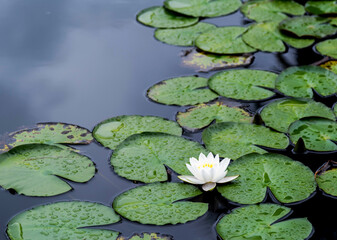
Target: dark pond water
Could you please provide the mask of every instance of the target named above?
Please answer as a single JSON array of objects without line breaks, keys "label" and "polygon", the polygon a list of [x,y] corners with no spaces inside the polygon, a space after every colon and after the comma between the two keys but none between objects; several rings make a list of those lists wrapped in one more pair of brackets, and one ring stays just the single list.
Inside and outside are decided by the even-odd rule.
[{"label": "dark pond water", "polygon": [[[27,126],[46,121],[74,123],[92,130],[97,123],[112,116],[138,114],[159,116],[174,120],[176,112],[182,108],[157,104],[147,100],[145,96],[146,90],[156,82],[173,77],[196,74],[193,70],[181,65],[180,55],[183,48],[166,45],[153,39],[153,29],[143,26],[135,21],[136,13],[146,7],[162,4],[156,0],[61,0],[55,1],[35,0],[25,1],[13,0],[9,1],[1,0],[0,11],[0,100],[1,104],[0,133],[15,131],[23,126]],[[0,239],[6,239],[6,224],[15,214],[37,205],[58,201],[75,199],[94,201],[110,206],[114,198],[121,193],[138,185],[119,177],[113,172],[108,163],[111,152],[95,143],[79,148],[96,163],[98,172],[94,178],[86,184],[71,183],[75,190],[58,196],[47,198],[35,198],[16,195],[2,189],[0,191]],[[215,224],[220,215],[235,207],[215,194],[206,194],[202,200],[212,202],[211,211],[196,221],[181,225],[161,227],[134,223],[124,219],[118,223],[107,227],[129,236],[133,233],[148,232],[158,232],[171,235],[177,240],[189,239],[200,240],[216,239]],[[302,204],[291,206],[294,210],[292,217],[308,217],[316,229],[312,239],[337,239],[337,200],[326,196],[318,191],[311,199]],[[302,50],[289,49],[285,54],[256,53],[254,63],[248,68],[269,70],[279,72],[289,66],[310,64],[323,58],[309,49]],[[326,155],[292,155],[293,158],[303,161],[315,170],[328,159],[337,158],[333,153]],[[236,13],[229,16],[205,20],[221,26],[245,24],[241,13]],[[244,104],[253,112],[262,104]],[[200,141],[200,134],[185,134],[190,137]],[[172,176],[172,181],[177,181],[176,176]],[[199,74],[206,77],[212,74]],[[329,105],[337,99],[331,99]]]}]

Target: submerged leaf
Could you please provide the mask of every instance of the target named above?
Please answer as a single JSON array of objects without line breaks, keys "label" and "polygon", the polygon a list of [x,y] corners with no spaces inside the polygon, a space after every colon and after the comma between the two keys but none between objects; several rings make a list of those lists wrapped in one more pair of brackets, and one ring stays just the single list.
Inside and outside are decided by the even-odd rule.
[{"label": "submerged leaf", "polygon": [[212,125],[203,132],[202,139],[205,144],[207,149],[214,153],[218,154],[222,157],[227,157],[234,160],[249,153],[266,153],[266,151],[257,146],[263,146],[278,149],[284,149],[288,146],[289,142],[288,138],[282,133],[275,132],[263,126],[245,123],[223,122],[225,123],[219,123]]},{"label": "submerged leaf", "polygon": [[147,95],[153,101],[169,105],[176,105],[180,106],[191,105],[208,102],[218,97],[218,95],[213,92],[209,89],[206,89],[208,79],[200,77],[196,77],[181,77],[165,80],[154,85],[148,90]]},{"label": "submerged leaf", "polygon": [[311,223],[305,218],[298,218],[282,221],[291,211],[291,209],[286,207],[274,204],[262,204],[258,205],[253,205],[234,209],[231,213],[224,216],[218,223],[216,227],[216,230],[223,240],[245,239],[256,240],[278,239],[297,240],[303,240],[308,238],[313,230]]},{"label": "submerged leaf", "polygon": [[290,125],[289,129],[289,133],[291,141],[296,144],[300,138],[304,141],[305,147],[306,149],[316,151],[337,151],[337,146],[334,141],[337,141],[337,122],[330,120],[322,118],[305,118],[300,120],[296,121]]},{"label": "submerged leaf", "polygon": [[314,14],[318,15],[329,14],[337,14],[337,2],[334,0],[310,0],[306,3],[305,7],[308,12]]},{"label": "submerged leaf", "polygon": [[333,196],[337,197],[337,168],[336,168],[329,170],[316,177],[316,180],[320,189],[321,189],[326,193]]},{"label": "submerged leaf", "polygon": [[245,43],[242,39],[242,34],[248,29],[244,27],[233,26],[235,27],[222,27],[214,29],[202,34],[196,39],[195,43],[197,47],[204,51],[213,53],[222,54],[232,54],[249,53],[257,51]]},{"label": "submerged leaf", "polygon": [[197,196],[201,194],[200,190],[194,186],[180,183],[155,183],[147,185],[140,186],[123,193],[114,199],[113,208],[122,216],[131,221],[139,222],[142,224],[148,224],[159,225],[183,223],[194,220],[206,213],[208,209],[208,204],[199,202],[179,201],[180,200]]},{"label": "submerged leaf", "polygon": [[197,17],[215,17],[229,14],[238,10],[241,5],[241,0],[166,0],[164,3],[165,7],[171,10],[185,15]]},{"label": "submerged leaf", "polygon": [[16,147],[6,153],[0,154],[0,185],[6,189],[13,189],[20,194],[23,194],[29,196],[52,196],[64,193],[73,189],[65,182],[60,177],[76,182],[88,182],[95,174],[95,167],[92,161],[87,157],[79,154],[71,150],[61,148],[56,146],[41,144],[29,144]]},{"label": "submerged leaf", "polygon": [[111,207],[107,207],[101,204],[88,202],[72,201],[70,202],[59,202],[51,204],[39,206],[21,213],[10,220],[7,230],[7,233],[11,240],[24,240],[32,239],[36,240],[57,239],[87,239],[104,240],[109,239],[113,240],[117,239],[118,232],[108,230],[87,228],[86,227],[105,225],[112,224],[117,222],[121,219],[113,210]]},{"label": "submerged leaf", "polygon": [[132,135],[144,132],[159,132],[166,133],[174,135],[181,136],[182,130],[176,122],[170,121],[159,117],[149,116],[125,115],[107,119],[96,125],[93,131],[93,134],[96,140],[104,146],[109,148],[113,150],[123,141],[128,137]]},{"label": "submerged leaf", "polygon": [[333,120],[337,119],[336,118],[332,110],[323,104],[309,99],[279,99],[270,103],[263,108],[261,114],[262,119],[266,125],[272,128],[281,132],[287,132],[290,124],[299,119],[306,117],[310,117],[314,116],[327,118]]},{"label": "submerged leaf", "polygon": [[332,60],[325,62],[320,65],[319,66],[335,73],[336,75],[337,73],[337,60]]},{"label": "submerged leaf", "polygon": [[292,67],[288,68],[281,73],[278,77],[276,81],[276,87],[279,91],[287,96],[303,98],[311,98],[314,96],[313,89],[319,94],[324,97],[332,95],[337,92],[337,75],[332,72],[321,67],[315,66],[301,66],[299,67]]},{"label": "submerged leaf", "polygon": [[201,52],[194,50],[187,53],[183,57],[183,61],[182,61],[185,66],[190,66],[194,68],[200,72],[210,72],[208,71],[223,69],[228,68],[232,68],[250,65],[254,58],[251,54],[247,56],[223,55],[214,54],[203,52]]},{"label": "submerged leaf", "polygon": [[323,55],[325,55],[331,57],[335,59],[337,59],[337,39],[329,39],[331,40],[326,40],[317,44],[316,47],[317,51]]},{"label": "submerged leaf", "polygon": [[165,181],[168,179],[165,165],[169,167],[177,173],[185,175],[190,175],[189,171],[186,167],[190,157],[198,157],[201,152],[205,154],[208,153],[201,144],[186,139],[181,137],[160,133],[144,133],[132,136],[122,142],[116,149],[111,157],[111,164],[117,174],[130,180],[134,180],[147,183]]},{"label": "submerged leaf", "polygon": [[190,108],[185,112],[178,112],[176,118],[179,125],[186,129],[190,131],[195,131],[203,128],[207,126],[213,122],[211,121],[222,122],[251,122],[252,118],[249,113],[237,107],[230,107],[221,102],[217,102],[209,104],[201,104],[194,107]]},{"label": "submerged leaf", "polygon": [[300,162],[291,159],[281,154],[259,154],[255,153],[244,156],[231,163],[228,169],[228,175],[239,175],[241,176],[230,184],[216,187],[223,197],[231,201],[242,204],[254,204],[262,202],[265,198],[268,188],[278,201],[282,203],[293,203],[307,199],[316,189],[316,184],[313,172],[306,166]]},{"label": "submerged leaf", "polygon": [[162,7],[156,6],[142,10],[137,16],[137,20],[143,24],[151,27],[160,28],[177,28],[189,26],[194,24],[198,22],[199,19],[197,18],[185,16],[179,14],[168,10]]},{"label": "submerged leaf", "polygon": [[272,97],[275,93],[264,88],[275,88],[275,81],[277,74],[271,72],[259,70],[252,70],[244,69],[242,70],[233,70],[220,72],[214,75],[210,78],[208,83],[210,88],[217,93],[222,96],[229,98],[243,100],[261,100]]},{"label": "submerged leaf", "polygon": [[117,240],[173,240],[173,237],[156,233],[144,233],[140,234],[134,234],[132,237],[128,238],[122,236],[117,238]]}]

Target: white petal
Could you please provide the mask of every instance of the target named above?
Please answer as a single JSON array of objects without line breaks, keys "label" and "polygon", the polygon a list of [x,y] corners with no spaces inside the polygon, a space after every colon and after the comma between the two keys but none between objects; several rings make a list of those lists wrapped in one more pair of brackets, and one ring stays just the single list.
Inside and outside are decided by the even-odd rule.
[{"label": "white petal", "polygon": [[193,184],[204,184],[205,182],[198,179],[193,176],[190,176],[182,175],[177,177],[183,181]]},{"label": "white petal", "polygon": [[202,184],[202,189],[205,191],[209,191],[214,189],[216,187],[216,183],[212,182],[209,182],[207,183],[203,185]]},{"label": "white petal", "polygon": [[191,159],[190,157],[190,162],[191,166],[195,166],[199,165],[199,162],[196,158],[192,157]]},{"label": "white petal", "polygon": [[205,168],[201,170],[201,174],[204,181],[205,182],[211,182],[212,180],[212,175],[211,177],[210,172],[208,168]]},{"label": "white petal", "polygon": [[223,172],[219,171],[217,171],[217,172],[214,176],[212,181],[215,182],[217,182],[222,179],[226,176],[228,171]]},{"label": "white petal", "polygon": [[195,177],[198,179],[203,179],[201,174],[199,170],[193,166],[192,166],[188,164],[186,164],[186,166],[188,169],[193,175]]},{"label": "white petal", "polygon": [[222,179],[216,182],[219,183],[224,183],[229,182],[237,178],[238,177],[240,176],[238,175],[234,176],[225,177]]},{"label": "white petal", "polygon": [[210,162],[211,161],[214,159],[213,153],[212,155],[212,152],[209,152],[208,156],[207,154],[207,158]]},{"label": "white petal", "polygon": [[199,157],[199,161],[206,160],[207,159],[205,155],[202,153],[200,153]]},{"label": "white petal", "polygon": [[218,164],[220,163],[219,157],[219,153],[218,155],[217,153],[214,159],[215,163]]},{"label": "white petal", "polygon": [[226,170],[230,162],[230,159],[228,158],[223,159],[220,163],[220,166],[219,166],[224,172]]}]

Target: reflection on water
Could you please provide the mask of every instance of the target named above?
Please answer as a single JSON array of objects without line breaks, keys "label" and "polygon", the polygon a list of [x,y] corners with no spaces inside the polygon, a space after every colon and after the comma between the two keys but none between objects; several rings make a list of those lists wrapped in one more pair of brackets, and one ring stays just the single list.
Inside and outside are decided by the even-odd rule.
[{"label": "reflection on water", "polygon": [[[157,0],[100,0],[64,0],[52,1],[38,0],[24,1],[16,0],[6,1],[2,0],[0,11],[0,100],[1,104],[0,133],[13,131],[24,125],[32,125],[37,122],[50,121],[58,121],[72,123],[91,129],[99,122],[112,116],[128,114],[154,115],[174,119],[176,112],[182,108],[165,106],[148,101],[145,97],[146,90],[155,83],[169,78],[196,74],[192,69],[182,67],[179,55],[184,48],[170,46],[156,41],[153,37],[153,29],[143,26],[135,21],[136,12],[147,7],[159,4]],[[39,204],[63,200],[80,199],[95,201],[110,205],[115,196],[136,185],[115,175],[108,164],[110,152],[94,143],[80,148],[97,164],[98,172],[92,181],[86,184],[70,184],[76,189],[63,195],[47,198],[36,198],[14,195],[4,190],[0,190],[0,239],[4,238],[7,221],[18,212]],[[120,223],[107,227],[130,235],[135,232],[152,231],[174,235],[176,240],[186,239],[187,234],[193,240],[216,239],[214,224],[220,213],[212,211],[198,220],[187,224],[175,226],[145,226],[124,220]],[[319,60],[320,56],[311,51],[290,49],[287,54],[269,54],[260,52],[255,55],[255,61],[249,68],[279,71],[289,66],[308,64]],[[243,24],[242,15],[238,12],[229,16],[204,20],[220,26],[237,25]],[[316,207],[312,215],[305,210],[311,207],[305,208],[297,206],[297,214],[302,217],[309,216],[310,221],[320,224],[315,218],[321,214]],[[326,232],[327,239],[334,234],[328,231],[330,225],[325,222],[326,227],[316,227],[316,231]],[[317,203],[318,199],[330,200],[323,197],[316,197],[305,205]],[[200,135],[188,134],[196,139],[200,139]],[[213,73],[198,74],[207,77]]]}]

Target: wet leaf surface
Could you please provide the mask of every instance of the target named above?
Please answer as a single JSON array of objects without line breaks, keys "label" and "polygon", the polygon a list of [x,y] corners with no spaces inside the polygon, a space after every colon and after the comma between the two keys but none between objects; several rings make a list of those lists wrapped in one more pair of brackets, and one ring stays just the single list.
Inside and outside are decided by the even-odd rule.
[{"label": "wet leaf surface", "polygon": [[218,97],[218,95],[210,90],[206,88],[208,79],[207,78],[197,77],[191,76],[193,77],[181,77],[165,80],[154,85],[148,90],[147,95],[151,100],[164,104],[171,105],[176,105],[180,106],[191,105],[208,102]]},{"label": "wet leaf surface", "polygon": [[337,168],[335,168],[324,172],[320,175],[316,177],[316,180],[320,189],[321,189],[326,193],[333,196],[337,197]]},{"label": "wet leaf surface", "polygon": [[324,97],[334,95],[337,91],[337,75],[332,72],[321,67],[315,66],[301,66],[299,67],[292,67],[288,68],[282,72],[278,77],[276,81],[276,88],[282,93],[287,96],[302,98],[312,98],[314,95],[313,90],[319,94]]},{"label": "wet leaf surface", "polygon": [[90,229],[85,227],[97,226],[111,224],[118,222],[120,218],[111,207],[107,207],[101,204],[88,202],[72,201],[70,202],[60,202],[39,206],[21,213],[10,220],[7,230],[8,235],[11,240],[23,240],[32,239],[36,240],[57,239],[90,239],[101,240],[110,239],[112,240],[117,239],[118,232],[100,229]]},{"label": "wet leaf surface", "polygon": [[281,203],[292,203],[301,201],[307,199],[316,189],[316,184],[313,172],[306,166],[300,162],[291,159],[281,154],[272,154],[249,154],[238,159],[231,164],[228,169],[228,175],[240,175],[236,180],[229,184],[217,187],[217,190],[227,199],[234,202],[242,204],[254,204],[262,202],[266,198],[267,188],[269,188],[274,197]]},{"label": "wet leaf surface", "polygon": [[289,142],[288,138],[282,133],[275,132],[263,126],[246,123],[238,123],[227,122],[223,123],[219,123],[212,125],[205,130],[202,135],[202,139],[205,144],[206,148],[215,154],[219,154],[222,157],[226,157],[234,160],[249,153],[264,153],[268,152],[257,146],[263,146],[276,149],[284,149],[288,146]]},{"label": "wet leaf surface", "polygon": [[164,165],[169,167],[176,172],[183,175],[189,175],[191,174],[186,167],[186,163],[189,163],[189,158],[193,157],[197,158],[201,152],[207,155],[208,151],[200,144],[181,137],[159,133],[143,133],[129,137],[118,146],[111,157],[111,164],[117,174],[130,180],[134,180],[147,183],[163,181],[168,180],[166,169]]},{"label": "wet leaf surface", "polygon": [[337,39],[328,39],[330,40],[326,40],[317,44],[316,47],[317,51],[323,55],[331,57],[335,59],[337,59]]},{"label": "wet leaf surface", "polygon": [[337,2],[334,0],[324,0],[322,1],[312,0],[307,2],[305,6],[306,10],[310,13],[318,15],[331,14],[337,14]]},{"label": "wet leaf surface", "polygon": [[254,70],[244,69],[242,70],[233,70],[220,72],[210,77],[208,84],[211,89],[220,95],[229,98],[248,101],[251,100],[261,100],[269,98],[276,94],[270,90],[264,88],[269,88],[273,89],[275,86],[275,82],[277,74],[271,72],[259,70]]},{"label": "wet leaf surface", "polygon": [[134,188],[116,197],[113,203],[113,208],[122,216],[131,221],[139,222],[142,224],[148,224],[159,225],[183,223],[194,220],[206,213],[208,209],[208,204],[199,202],[179,201],[180,200],[197,196],[201,194],[200,190],[194,186],[180,183],[154,183]]},{"label": "wet leaf surface", "polygon": [[191,108],[187,109],[186,112],[178,112],[176,118],[179,125],[186,129],[190,131],[195,131],[206,127],[214,121],[219,122],[250,122],[252,119],[251,115],[247,112],[237,107],[230,107],[221,102],[214,102],[216,103],[205,104],[201,104]]},{"label": "wet leaf surface", "polygon": [[97,141],[101,143],[104,146],[109,148],[113,150],[122,142],[128,137],[132,135],[144,132],[161,132],[179,136],[182,134],[182,130],[177,123],[159,117],[149,116],[127,115],[107,119],[96,125],[93,131],[93,135]]},{"label": "wet leaf surface", "polygon": [[173,240],[173,237],[165,235],[164,235],[157,233],[144,233],[140,234],[135,234],[129,238],[124,237],[122,236],[117,238],[117,240]]},{"label": "wet leaf surface", "polygon": [[332,110],[326,106],[322,103],[318,102],[308,99],[279,99],[272,102],[267,105],[262,109],[261,114],[262,119],[266,125],[272,128],[281,132],[287,132],[290,125],[292,123],[295,121],[305,117],[314,117],[312,116],[321,117],[327,118],[335,121],[336,118]]},{"label": "wet leaf surface", "polygon": [[319,65],[319,66],[324,68],[335,73],[336,75],[337,73],[337,60],[331,60],[329,61],[328,61]]},{"label": "wet leaf surface", "polygon": [[259,205],[253,205],[234,209],[231,213],[224,216],[218,223],[216,227],[217,232],[221,236],[223,240],[246,239],[258,240],[263,239],[276,239],[299,240],[303,240],[308,238],[313,230],[311,223],[305,218],[298,218],[287,220],[283,218],[290,214],[291,209],[286,207],[274,204],[261,204]]}]

